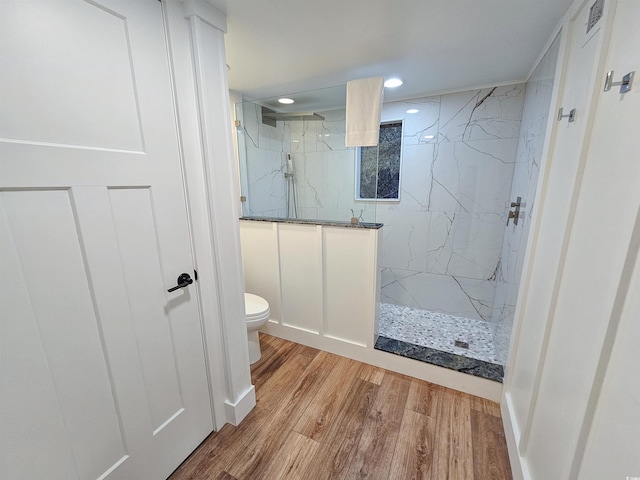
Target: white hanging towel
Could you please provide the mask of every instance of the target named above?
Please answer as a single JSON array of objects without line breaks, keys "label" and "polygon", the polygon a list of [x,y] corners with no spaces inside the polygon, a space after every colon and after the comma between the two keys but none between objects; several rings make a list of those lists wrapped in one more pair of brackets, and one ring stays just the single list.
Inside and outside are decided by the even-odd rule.
[{"label": "white hanging towel", "polygon": [[378,143],[381,114],[381,109],[383,101],[383,77],[364,78],[347,82],[346,103],[346,146],[376,146]]}]

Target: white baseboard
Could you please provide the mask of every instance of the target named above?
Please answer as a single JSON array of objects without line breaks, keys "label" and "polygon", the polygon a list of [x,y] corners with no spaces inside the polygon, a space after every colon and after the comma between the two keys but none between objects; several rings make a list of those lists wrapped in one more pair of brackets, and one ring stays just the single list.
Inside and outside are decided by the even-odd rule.
[{"label": "white baseboard", "polygon": [[237,426],[248,414],[256,405],[256,400],[255,389],[252,384],[249,389],[245,391],[235,403],[231,403],[229,400],[225,401],[225,411],[227,422],[235,426]]},{"label": "white baseboard", "polygon": [[367,347],[334,338],[327,337],[270,322],[261,331],[274,336],[322,350],[426,381],[496,402],[500,402],[502,393],[502,383],[496,382],[392,354],[374,349],[373,346]]},{"label": "white baseboard", "polygon": [[510,394],[505,392],[500,403],[501,405],[501,414],[511,467],[513,480],[531,480],[526,461],[520,454],[519,447],[520,437],[520,430],[516,419]]}]

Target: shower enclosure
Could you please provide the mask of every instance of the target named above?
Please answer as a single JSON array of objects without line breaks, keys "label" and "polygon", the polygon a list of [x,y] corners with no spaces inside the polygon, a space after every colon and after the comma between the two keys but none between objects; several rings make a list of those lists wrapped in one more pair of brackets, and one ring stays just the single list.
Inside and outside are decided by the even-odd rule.
[{"label": "shower enclosure", "polygon": [[[246,217],[292,218],[347,222],[355,217],[361,222],[384,223],[380,267],[382,271],[381,305],[377,331],[379,349],[435,363],[445,358],[444,366],[469,365],[468,372],[500,381],[508,345],[549,107],[557,52],[557,41],[545,56],[527,84],[510,85],[383,104],[382,124],[399,126],[400,135],[398,172],[389,167],[389,144],[384,136],[372,164],[361,149],[345,147],[344,87],[300,94],[300,101],[284,110],[272,99],[237,103],[239,159]],[[372,168],[377,179],[374,183],[377,194],[363,198],[359,192]],[[507,219],[517,197],[522,197],[517,225]],[[264,111],[282,112],[274,124],[264,123]],[[397,189],[387,187],[397,181]]]},{"label": "shower enclosure", "polygon": [[318,220],[350,221],[356,211],[360,221],[375,222],[375,204],[356,200],[353,193],[355,178],[355,149],[345,147],[345,86],[290,95],[297,100],[293,105],[282,105],[274,98],[240,102],[236,105],[237,133],[242,195],[247,199],[243,204],[243,216],[248,217],[295,218]]}]

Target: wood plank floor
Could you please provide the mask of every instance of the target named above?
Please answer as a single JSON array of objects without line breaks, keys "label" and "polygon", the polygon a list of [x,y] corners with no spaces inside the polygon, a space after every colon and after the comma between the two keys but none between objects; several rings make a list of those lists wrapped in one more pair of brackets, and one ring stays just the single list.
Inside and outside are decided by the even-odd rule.
[{"label": "wood plank floor", "polygon": [[257,406],[237,428],[226,424],[219,432],[211,434],[171,476],[169,480],[350,479],[502,480],[512,479],[498,404],[315,349],[261,334],[262,359],[252,367],[252,379],[256,388]]}]

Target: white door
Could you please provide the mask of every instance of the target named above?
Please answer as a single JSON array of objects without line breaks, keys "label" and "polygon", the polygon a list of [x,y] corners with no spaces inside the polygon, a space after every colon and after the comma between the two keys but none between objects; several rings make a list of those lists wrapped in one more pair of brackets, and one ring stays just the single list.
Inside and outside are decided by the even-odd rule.
[{"label": "white door", "polygon": [[0,5],[0,453],[0,479],[164,479],[213,428],[196,291],[193,285],[168,293],[182,272],[194,275],[161,3],[156,0],[1,0]]}]

